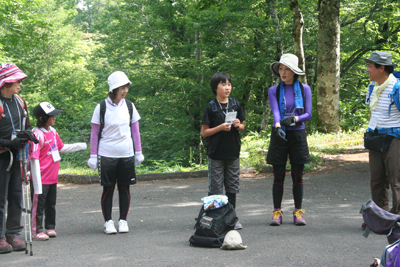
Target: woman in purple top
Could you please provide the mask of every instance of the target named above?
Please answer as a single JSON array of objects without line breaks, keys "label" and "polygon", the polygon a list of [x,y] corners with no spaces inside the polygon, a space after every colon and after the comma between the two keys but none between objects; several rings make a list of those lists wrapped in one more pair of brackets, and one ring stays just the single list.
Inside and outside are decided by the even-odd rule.
[{"label": "woman in purple top", "polygon": [[304,164],[309,163],[310,159],[306,135],[304,122],[311,119],[312,109],[312,97],[311,90],[309,86],[298,81],[298,75],[306,75],[298,66],[298,57],[292,54],[283,54],[279,62],[274,62],[270,67],[272,73],[281,79],[280,83],[270,88],[268,93],[269,101],[273,115],[274,123],[272,128],[270,144],[267,157],[267,163],[273,165],[274,178],[273,187],[273,193],[274,211],[270,225],[279,226],[282,222],[282,218],[283,214],[281,208],[287,159],[289,155],[291,167],[291,173],[293,184],[293,192],[295,209],[293,213],[294,221],[294,225],[306,225],[306,221],[303,217],[304,209],[302,209],[303,191],[303,177]]}]

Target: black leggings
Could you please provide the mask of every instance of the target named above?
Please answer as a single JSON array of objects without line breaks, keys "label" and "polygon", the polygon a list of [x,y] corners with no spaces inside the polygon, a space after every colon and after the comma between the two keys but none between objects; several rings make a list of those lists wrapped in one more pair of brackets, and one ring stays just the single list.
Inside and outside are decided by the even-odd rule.
[{"label": "black leggings", "polygon": [[[293,192],[295,208],[300,210],[302,206],[303,194],[303,190],[304,184],[302,179],[304,167],[304,164],[291,164],[291,173],[293,184]],[[274,209],[280,209],[282,201],[283,194],[286,166],[284,165],[273,165],[274,179],[272,191],[273,195]]]},{"label": "black leggings", "polygon": [[[104,218],[105,222],[112,219],[112,207],[113,195],[115,187],[115,185],[111,186],[103,186],[103,193],[101,199],[101,205]],[[119,198],[120,220],[126,220],[129,209],[130,203],[130,189],[129,185],[122,185],[118,184]]]}]

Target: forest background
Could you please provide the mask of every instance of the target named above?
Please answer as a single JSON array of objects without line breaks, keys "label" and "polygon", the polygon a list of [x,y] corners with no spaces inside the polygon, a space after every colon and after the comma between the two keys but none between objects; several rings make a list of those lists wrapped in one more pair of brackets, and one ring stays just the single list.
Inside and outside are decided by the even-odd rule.
[{"label": "forest background", "polygon": [[[231,96],[241,102],[246,114],[246,128],[242,135],[244,140],[253,140],[254,152],[264,157],[272,120],[268,100],[268,88],[277,83],[269,68],[271,63],[278,60],[281,53],[294,53],[294,24],[293,2],[299,8],[304,23],[302,42],[307,82],[313,90],[313,107],[317,106],[319,22],[324,15],[319,12],[320,3],[338,5],[340,37],[340,74],[338,112],[338,126],[333,132],[348,132],[359,130],[366,125],[369,113],[365,105],[366,87],[369,81],[364,60],[374,50],[391,52],[395,62],[399,62],[400,2],[396,0],[221,0],[182,0],[178,1],[156,0],[0,0],[0,62],[12,62],[21,68],[28,76],[23,82],[21,96],[27,101],[33,123],[32,109],[40,102],[48,101],[63,112],[57,118],[56,127],[64,143],[83,142],[89,143],[92,113],[95,107],[108,93],[107,77],[115,70],[124,71],[132,82],[128,98],[134,102],[141,117],[140,124],[143,152],[146,158],[142,168],[150,171],[158,166],[179,165],[185,167],[205,166],[206,160],[206,142],[200,135],[202,115],[205,107],[213,98],[209,84],[210,78],[214,73],[222,71],[231,74],[233,87]],[[327,105],[323,110],[314,108],[312,120],[306,125],[308,133],[329,132],[321,121],[321,114],[333,108]],[[85,166],[90,154],[88,150],[63,156],[63,160],[74,166]]]}]

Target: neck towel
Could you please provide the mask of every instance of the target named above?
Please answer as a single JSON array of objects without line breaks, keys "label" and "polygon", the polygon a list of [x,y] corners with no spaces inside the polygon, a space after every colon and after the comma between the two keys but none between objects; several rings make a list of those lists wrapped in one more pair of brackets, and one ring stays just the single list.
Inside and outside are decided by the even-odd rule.
[{"label": "neck towel", "polygon": [[[294,92],[295,110],[298,109],[304,109],[303,97],[302,96],[299,80],[295,80],[294,85]],[[279,97],[279,108],[280,112],[281,120],[285,118],[286,108],[285,93],[284,82],[282,81],[281,80],[279,88],[280,92]],[[281,125],[281,129],[285,132],[285,127]]]},{"label": "neck towel", "polygon": [[376,107],[378,102],[379,97],[382,91],[391,83],[393,79],[396,79],[394,75],[391,73],[384,83],[380,85],[376,82],[375,81],[375,85],[373,89],[373,92],[375,92],[375,94],[370,104],[370,108],[374,111]]}]

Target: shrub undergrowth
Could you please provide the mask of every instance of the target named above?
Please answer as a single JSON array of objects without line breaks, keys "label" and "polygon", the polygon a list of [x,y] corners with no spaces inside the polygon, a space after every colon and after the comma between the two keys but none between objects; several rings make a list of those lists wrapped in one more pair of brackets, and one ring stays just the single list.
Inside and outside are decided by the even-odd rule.
[{"label": "shrub undergrowth", "polygon": [[[358,146],[363,144],[363,134],[366,129],[360,129],[357,131],[340,131],[336,133],[328,134],[316,132],[308,136],[308,143],[310,151],[311,163],[305,165],[305,171],[317,169],[319,165],[323,162],[324,155],[342,153],[347,149],[354,146]],[[270,138],[270,133],[261,134],[253,132],[243,137],[240,157],[241,163],[241,168],[249,168],[253,167],[256,172],[266,165],[265,161],[268,149]],[[202,170],[207,170],[207,163],[201,164],[197,164],[191,163],[188,168],[183,165],[184,160],[179,157],[172,161],[158,160],[153,160],[146,166],[139,165],[136,169],[137,174],[154,173],[181,172],[186,172]],[[97,171],[91,170],[86,164],[87,158],[85,160],[81,154],[79,162],[75,161],[62,160],[60,164],[60,173],[66,174],[97,175]],[[290,169],[290,163],[286,166]]]}]

